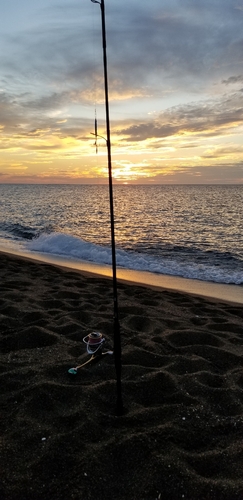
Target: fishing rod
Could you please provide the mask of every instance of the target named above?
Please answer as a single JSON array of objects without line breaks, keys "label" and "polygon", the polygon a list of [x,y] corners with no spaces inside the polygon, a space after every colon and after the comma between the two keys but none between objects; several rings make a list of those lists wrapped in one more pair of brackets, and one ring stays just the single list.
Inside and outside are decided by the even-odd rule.
[{"label": "fishing rod", "polygon": [[[123,411],[122,391],[121,384],[121,349],[120,328],[118,312],[117,276],[116,273],[116,261],[115,238],[114,218],[113,197],[112,169],[111,152],[110,128],[109,107],[108,80],[106,44],[105,6],[104,0],[91,0],[92,2],[100,5],[101,13],[102,33],[103,55],[104,77],[105,98],[106,120],[106,133],[107,155],[108,165],[109,187],[110,209],[111,240],[112,256],[113,286],[114,318],[114,353],[117,382],[117,405],[116,409],[117,415],[122,415]],[[97,129],[95,131],[97,137]],[[97,128],[97,122],[96,123]]]}]

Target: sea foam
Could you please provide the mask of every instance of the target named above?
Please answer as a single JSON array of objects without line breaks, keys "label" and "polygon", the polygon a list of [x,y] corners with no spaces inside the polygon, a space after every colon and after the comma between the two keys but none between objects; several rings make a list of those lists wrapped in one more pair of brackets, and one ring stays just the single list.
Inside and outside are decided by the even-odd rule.
[{"label": "sea foam", "polygon": [[[164,257],[156,257],[145,254],[132,251],[127,251],[117,248],[116,251],[116,262],[118,267],[123,268],[140,271],[148,271],[154,273],[170,275],[215,282],[220,283],[243,284],[243,278],[242,273],[236,271],[232,273],[232,271],[227,274],[224,270],[217,266],[209,265],[206,263],[185,263],[172,258]],[[81,238],[66,234],[53,232],[48,234],[44,233],[31,241],[25,242],[25,249],[28,251],[54,255],[64,257],[72,260],[92,262],[98,264],[112,265],[112,260],[111,247],[98,245],[82,240]]]}]

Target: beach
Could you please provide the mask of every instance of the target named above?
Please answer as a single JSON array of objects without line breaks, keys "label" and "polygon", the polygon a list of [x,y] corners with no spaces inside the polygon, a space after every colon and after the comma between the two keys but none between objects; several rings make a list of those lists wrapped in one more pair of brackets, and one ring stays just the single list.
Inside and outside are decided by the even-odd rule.
[{"label": "beach", "polygon": [[17,256],[0,253],[0,313],[1,441],[0,500],[67,500],[125,500],[243,500],[243,312],[241,304],[197,295],[175,290],[118,281],[118,296],[122,351],[122,390],[124,409],[122,417],[116,414],[116,375],[113,355],[107,355],[70,376],[68,369],[83,364],[89,357],[82,339],[92,331],[100,331],[106,339],[104,350],[113,350],[113,291],[111,279],[73,269],[67,269]]}]

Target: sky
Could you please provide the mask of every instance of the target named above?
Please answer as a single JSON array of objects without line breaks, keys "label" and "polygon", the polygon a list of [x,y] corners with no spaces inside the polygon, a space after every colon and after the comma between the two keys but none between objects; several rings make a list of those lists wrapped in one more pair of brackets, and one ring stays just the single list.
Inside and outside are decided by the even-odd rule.
[{"label": "sky", "polygon": [[[109,95],[112,154],[112,168],[114,183],[132,184],[243,184],[243,0],[105,0]],[[107,183],[106,123],[105,118],[103,64],[100,5],[86,0],[0,0],[0,183]],[[95,147],[94,128],[95,115],[98,123],[98,155]]]}]

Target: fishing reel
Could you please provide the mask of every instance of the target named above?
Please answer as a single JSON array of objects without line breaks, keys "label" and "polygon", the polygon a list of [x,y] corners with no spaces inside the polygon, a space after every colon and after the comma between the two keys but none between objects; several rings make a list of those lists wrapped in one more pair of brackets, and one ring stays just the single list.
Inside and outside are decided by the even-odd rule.
[{"label": "fishing reel", "polygon": [[91,362],[95,360],[101,359],[101,357],[108,355],[112,355],[114,351],[109,351],[103,352],[103,347],[106,340],[103,336],[102,333],[98,332],[94,331],[96,332],[92,332],[84,337],[83,341],[86,345],[87,353],[91,355],[91,358],[86,361],[85,363],[74,368],[69,368],[68,373],[72,375],[76,375],[79,369],[83,367]]}]

